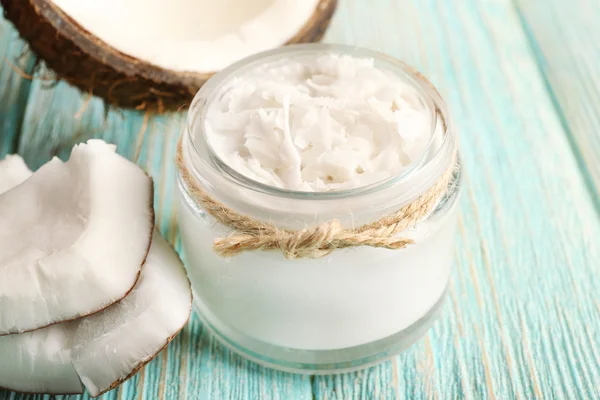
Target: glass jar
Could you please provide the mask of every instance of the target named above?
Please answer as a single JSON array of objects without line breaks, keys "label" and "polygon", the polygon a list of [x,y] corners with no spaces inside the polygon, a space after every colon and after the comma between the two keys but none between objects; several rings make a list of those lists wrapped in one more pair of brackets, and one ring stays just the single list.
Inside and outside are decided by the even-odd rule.
[{"label": "glass jar", "polygon": [[[445,298],[452,265],[461,167],[456,168],[452,179],[434,211],[401,236],[414,239],[415,243],[398,251],[364,246],[337,250],[322,258],[287,260],[281,251],[249,251],[230,258],[222,258],[213,251],[213,240],[230,234],[231,230],[217,222],[201,208],[182,178],[181,167],[209,195],[237,212],[286,229],[298,229],[336,219],[345,227],[360,226],[395,212],[431,187],[456,159],[456,137],[444,103],[432,85],[417,72],[397,60],[370,50],[334,45],[311,44],[285,47],[256,55],[235,64],[217,74],[202,87],[191,106],[180,148],[183,164],[179,166],[179,225],[184,248],[184,258],[195,295],[195,306],[206,327],[224,344],[235,351],[261,364],[292,372],[327,373],[358,369],[395,355],[417,340],[430,327]],[[220,95],[225,82],[261,64],[331,52],[374,59],[376,67],[395,73],[415,89],[431,114],[431,138],[424,153],[396,176],[375,184],[350,190],[312,193],[284,190],[261,184],[233,171],[216,156],[206,139],[204,116],[212,101]]]}]

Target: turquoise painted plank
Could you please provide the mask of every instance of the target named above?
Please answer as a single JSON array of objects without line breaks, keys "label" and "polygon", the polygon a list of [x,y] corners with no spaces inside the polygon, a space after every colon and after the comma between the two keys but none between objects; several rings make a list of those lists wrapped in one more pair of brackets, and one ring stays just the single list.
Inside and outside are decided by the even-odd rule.
[{"label": "turquoise painted plank", "polygon": [[[311,378],[273,372],[238,358],[216,343],[195,317],[173,344],[134,379],[104,398],[189,399],[310,399],[523,399],[538,398],[575,399],[600,398],[596,382],[600,382],[600,330],[598,269],[600,252],[594,241],[600,234],[600,222],[560,118],[516,9],[509,0],[469,0],[457,2],[406,0],[343,0],[326,40],[377,48],[419,67],[439,88],[449,104],[459,129],[465,173],[459,234],[457,238],[454,275],[444,313],[429,334],[402,355],[382,365],[358,373]],[[178,243],[173,202],[173,149],[183,124],[183,115],[157,116],[103,109],[103,104],[63,84],[49,90],[39,81],[34,82],[27,105],[19,150],[30,164],[37,167],[55,154],[65,157],[71,144],[89,137],[101,137],[120,145],[120,152],[145,167],[157,182],[155,201],[160,230],[173,242]],[[20,395],[5,394],[8,398],[23,399]]]},{"label": "turquoise painted plank", "polygon": [[355,0],[346,2],[328,39],[381,49],[419,67],[438,86],[450,105],[459,129],[466,176],[455,270],[450,298],[444,315],[425,339],[392,362],[369,372],[336,377],[315,378],[315,398],[341,399],[354,398],[469,398],[473,399],[554,398],[598,398],[598,336],[592,333],[599,330],[597,275],[600,255],[590,239],[599,233],[598,219],[562,124],[512,2],[499,0],[448,2],[424,1],[392,1],[370,2]]},{"label": "turquoise painted plank", "polygon": [[31,74],[34,66],[34,58],[22,41],[18,39],[18,35],[12,25],[4,19],[0,19],[0,53],[1,57],[0,62],[0,158],[5,154],[14,152],[23,117],[24,108],[27,100],[31,80],[27,76]]},{"label": "turquoise painted plank", "polygon": [[600,80],[599,76],[600,48],[598,41],[600,37],[600,26],[597,22],[597,18],[600,13],[600,3],[589,0],[576,0],[567,2],[556,0],[516,0],[520,17],[529,37],[540,67],[575,150],[581,160],[582,167],[586,173],[591,192],[598,203],[600,192],[600,123]]}]

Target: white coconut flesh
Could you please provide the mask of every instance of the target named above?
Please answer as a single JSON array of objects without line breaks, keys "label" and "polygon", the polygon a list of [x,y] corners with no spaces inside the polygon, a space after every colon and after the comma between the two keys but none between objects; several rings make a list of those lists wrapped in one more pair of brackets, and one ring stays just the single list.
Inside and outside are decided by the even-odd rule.
[{"label": "white coconut flesh", "polygon": [[61,9],[86,30],[115,49],[123,53],[166,69],[204,73],[219,71],[228,65],[252,54],[280,46],[285,43],[301,30],[317,8],[319,0],[106,0],[51,0]]},{"label": "white coconut flesh", "polygon": [[190,285],[184,268],[176,253],[159,234],[155,234],[150,251],[139,280],[131,294],[115,305],[102,312],[80,320],[69,323],[75,334],[72,338],[71,358],[78,375],[90,394],[96,396],[128,377],[153,358],[177,335],[189,319],[192,305],[192,295]]},{"label": "white coconut flesh", "polygon": [[[155,232],[149,253],[137,283],[129,295],[118,303],[89,317],[59,324],[31,332],[0,337],[0,387],[23,392],[61,394],[82,392],[84,384],[92,396],[97,396],[129,376],[141,366],[153,358],[184,326],[190,316],[192,297],[189,282],[182,264],[173,249]],[[0,175],[0,185],[7,191],[12,185],[7,183],[9,175]]]},{"label": "white coconut flesh", "polygon": [[91,314],[105,308],[124,297],[134,286],[148,251],[153,230],[152,191],[151,179],[137,166],[115,153],[115,147],[100,141],[92,140],[75,147],[69,160],[64,163],[55,158],[46,164],[24,182],[0,196],[0,335],[24,332]]},{"label": "white coconut flesh", "polygon": [[13,187],[18,185],[27,179],[31,174],[31,172],[21,157],[17,155],[10,155],[0,161],[0,193],[2,193]]},{"label": "white coconut flesh", "polygon": [[[70,360],[69,354],[64,352],[67,347],[68,339],[67,335],[68,330],[64,328],[64,323],[32,332],[0,337],[0,352],[2,356],[0,364],[0,387],[23,392],[35,393],[66,394],[82,393],[83,387]],[[18,185],[30,177],[32,173],[19,155],[11,155],[0,162],[0,195]]]},{"label": "white coconut flesh", "polygon": [[27,333],[10,335],[0,337],[0,353],[2,357],[0,364],[0,387],[6,389],[28,393],[75,394],[83,392],[83,386],[71,361],[68,349],[70,330],[62,326],[70,323],[63,323]]},{"label": "white coconut flesh", "polygon": [[61,394],[82,392],[82,383],[91,395],[95,397],[112,388],[131,376],[159,353],[182,328],[189,318],[192,302],[191,289],[184,269],[175,252],[160,235],[155,234],[149,254],[137,284],[129,295],[116,304],[94,315],[74,321],[62,323],[31,332],[0,337],[0,352],[2,359],[0,366],[0,387],[23,392]]}]

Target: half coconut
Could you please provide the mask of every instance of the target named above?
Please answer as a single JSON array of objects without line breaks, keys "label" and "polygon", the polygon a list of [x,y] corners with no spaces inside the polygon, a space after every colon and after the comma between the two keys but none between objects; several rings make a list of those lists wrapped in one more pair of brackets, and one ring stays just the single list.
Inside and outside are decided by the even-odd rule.
[{"label": "half coconut", "polygon": [[1,0],[6,15],[13,23],[37,55],[41,58],[62,78],[86,92],[101,96],[110,102],[121,106],[158,110],[175,109],[188,105],[200,86],[214,73],[232,63],[252,54],[287,44],[313,42],[321,39],[335,10],[337,0],[106,0],[101,2],[84,0]]},{"label": "half coconut", "polygon": [[[139,278],[134,288],[126,298],[106,309],[91,316],[74,321],[61,323],[31,332],[0,337],[0,353],[2,357],[0,364],[0,387],[22,392],[33,393],[68,394],[82,393],[85,386],[93,397],[113,388],[134,374],[161,351],[177,334],[189,319],[192,302],[191,288],[184,269],[176,253],[159,234],[155,233],[152,240],[152,245]],[[11,156],[0,163],[0,194],[10,189],[29,177],[31,173],[19,156]],[[15,175],[21,179],[12,179]]]},{"label": "half coconut", "polygon": [[[102,310],[126,296],[135,284],[150,247],[154,222],[152,181],[139,167],[115,153],[115,147],[98,140],[91,140],[87,143],[76,146],[67,162],[54,158],[21,184],[0,195],[0,335],[26,332],[64,321],[80,318]],[[13,157],[3,163],[13,163],[10,176],[18,175],[11,182],[17,184],[23,177],[23,164]]]}]

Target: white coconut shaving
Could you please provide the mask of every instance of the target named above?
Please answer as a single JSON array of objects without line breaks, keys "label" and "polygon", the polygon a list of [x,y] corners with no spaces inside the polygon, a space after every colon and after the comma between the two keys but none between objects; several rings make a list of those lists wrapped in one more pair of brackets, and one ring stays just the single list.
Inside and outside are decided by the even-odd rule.
[{"label": "white coconut shaving", "polygon": [[227,82],[224,90],[208,109],[205,128],[209,144],[220,158],[236,171],[256,181],[282,189],[314,192],[351,189],[381,181],[394,176],[423,153],[431,136],[431,112],[416,90],[401,77],[389,71],[375,67],[373,59],[363,59],[337,54],[323,54],[310,58],[285,59],[255,68]]}]

